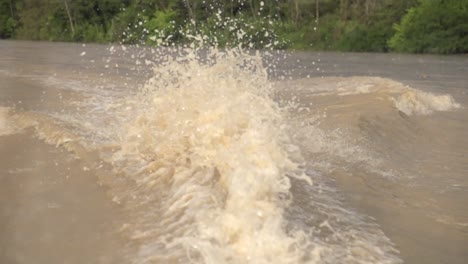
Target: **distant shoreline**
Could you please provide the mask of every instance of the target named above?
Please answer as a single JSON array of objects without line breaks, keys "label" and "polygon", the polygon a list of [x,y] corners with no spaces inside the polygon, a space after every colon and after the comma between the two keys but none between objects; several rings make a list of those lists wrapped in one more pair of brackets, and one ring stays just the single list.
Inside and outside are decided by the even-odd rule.
[{"label": "distant shoreline", "polygon": [[468,37],[464,26],[468,15],[468,2],[457,0],[435,1],[403,0],[369,1],[333,1],[317,0],[313,1],[285,0],[268,1],[260,0],[218,1],[188,0],[184,1],[174,0],[155,1],[143,0],[109,1],[100,0],[78,1],[63,0],[58,1],[10,0],[0,0],[0,39],[37,40],[90,43],[122,43],[148,45],[164,44],[173,45],[195,41],[193,36],[203,36],[204,44],[214,44],[219,47],[225,47],[241,45],[250,49],[272,48],[276,49],[310,51],[359,52],[421,54],[468,54]]},{"label": "distant shoreline", "polygon": [[[407,55],[430,56],[468,56],[468,53],[451,53],[447,54],[435,53],[410,53],[391,51],[384,52],[372,51],[352,51],[332,50],[302,49],[286,48],[284,49],[275,49],[278,50],[293,52],[301,52],[324,53],[335,53],[354,54],[352,53],[361,54],[384,54]],[[39,40],[25,39],[19,39],[10,38],[6,39],[0,39],[0,41],[15,42],[25,42],[48,43],[61,43],[65,44],[88,45],[100,45],[104,46],[109,45],[118,45],[131,46],[152,47],[156,48],[159,46],[154,46],[146,44],[124,44],[116,42],[89,42],[67,41],[62,40],[58,41]],[[259,50],[264,50],[262,49],[256,49]],[[162,45],[158,47],[163,47]]]}]

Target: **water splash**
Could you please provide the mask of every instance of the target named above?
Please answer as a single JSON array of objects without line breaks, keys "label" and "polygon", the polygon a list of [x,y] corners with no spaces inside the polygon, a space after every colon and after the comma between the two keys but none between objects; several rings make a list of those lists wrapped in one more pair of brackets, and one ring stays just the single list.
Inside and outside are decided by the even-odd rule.
[{"label": "water splash", "polygon": [[280,263],[297,263],[303,256],[299,249],[304,247],[305,243],[299,243],[299,236],[288,232],[284,229],[283,211],[288,202],[290,182],[287,175],[303,176],[292,172],[300,165],[292,159],[292,148],[285,126],[278,106],[270,97],[271,86],[259,55],[250,56],[240,50],[218,51],[213,49],[208,51],[209,62],[186,50],[189,55],[176,59],[170,59],[154,69],[154,77],[149,80],[139,96],[127,102],[126,109],[132,109],[132,122],[127,123],[122,135],[121,150],[113,156],[114,163],[127,169],[134,166],[138,188],[144,189],[144,194],[155,193],[158,197],[153,200],[159,204],[155,209],[161,217],[160,221],[179,227],[173,231],[170,237],[153,234],[169,232],[166,225],[153,224],[151,236],[139,235],[138,239],[147,238],[160,245],[144,250],[145,257],[151,258],[159,254],[166,254],[176,247],[187,253],[186,257],[206,263],[271,263],[274,259]]}]

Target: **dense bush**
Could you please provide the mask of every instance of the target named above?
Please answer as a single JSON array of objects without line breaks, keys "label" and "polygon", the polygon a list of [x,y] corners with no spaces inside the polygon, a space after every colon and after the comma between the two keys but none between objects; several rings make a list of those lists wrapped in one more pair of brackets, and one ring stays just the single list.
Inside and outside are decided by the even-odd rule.
[{"label": "dense bush", "polygon": [[8,38],[12,37],[15,29],[16,24],[14,18],[13,16],[12,18],[12,11],[8,3],[4,1],[0,1],[0,38]]},{"label": "dense bush", "polygon": [[400,24],[395,24],[396,33],[389,41],[390,46],[397,51],[423,53],[464,53],[468,52],[468,1],[464,0],[426,0],[421,2],[418,6],[411,8],[403,18]]}]

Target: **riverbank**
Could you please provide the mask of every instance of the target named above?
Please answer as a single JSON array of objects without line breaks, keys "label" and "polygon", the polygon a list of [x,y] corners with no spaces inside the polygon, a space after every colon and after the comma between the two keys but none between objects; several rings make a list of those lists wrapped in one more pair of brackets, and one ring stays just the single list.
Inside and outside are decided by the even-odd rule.
[{"label": "riverbank", "polygon": [[[260,49],[266,48],[323,51],[387,52],[392,51],[414,53],[436,53],[449,54],[468,53],[468,38],[463,27],[468,15],[468,3],[456,0],[440,1],[393,0],[379,1],[267,1],[255,0],[224,3],[193,0],[184,2],[169,0],[157,2],[132,0],[117,2],[97,0],[84,2],[77,1],[41,2],[26,0],[0,0],[0,38],[8,38],[28,40],[67,41],[94,43],[115,43],[157,45],[164,44],[168,45],[190,43],[187,32],[205,37],[206,44],[210,45],[215,44],[221,47],[244,45],[249,48]],[[240,31],[244,32],[241,39],[235,33]]]}]

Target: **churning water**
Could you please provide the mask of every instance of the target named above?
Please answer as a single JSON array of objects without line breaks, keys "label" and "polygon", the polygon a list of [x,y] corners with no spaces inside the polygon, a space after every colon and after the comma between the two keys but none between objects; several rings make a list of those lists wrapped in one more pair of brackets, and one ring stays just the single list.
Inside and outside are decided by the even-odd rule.
[{"label": "churning water", "polygon": [[[1,42],[0,67],[1,219],[0,260],[10,263],[99,263],[399,263],[463,263],[468,257],[468,189],[467,134],[468,128],[466,58],[421,56],[295,53],[290,54],[250,52],[239,49],[160,49],[18,42]],[[423,68],[443,63],[454,75],[435,76],[440,70]],[[440,85],[444,78],[454,78],[450,86]],[[404,67],[414,67],[412,75]]]}]

